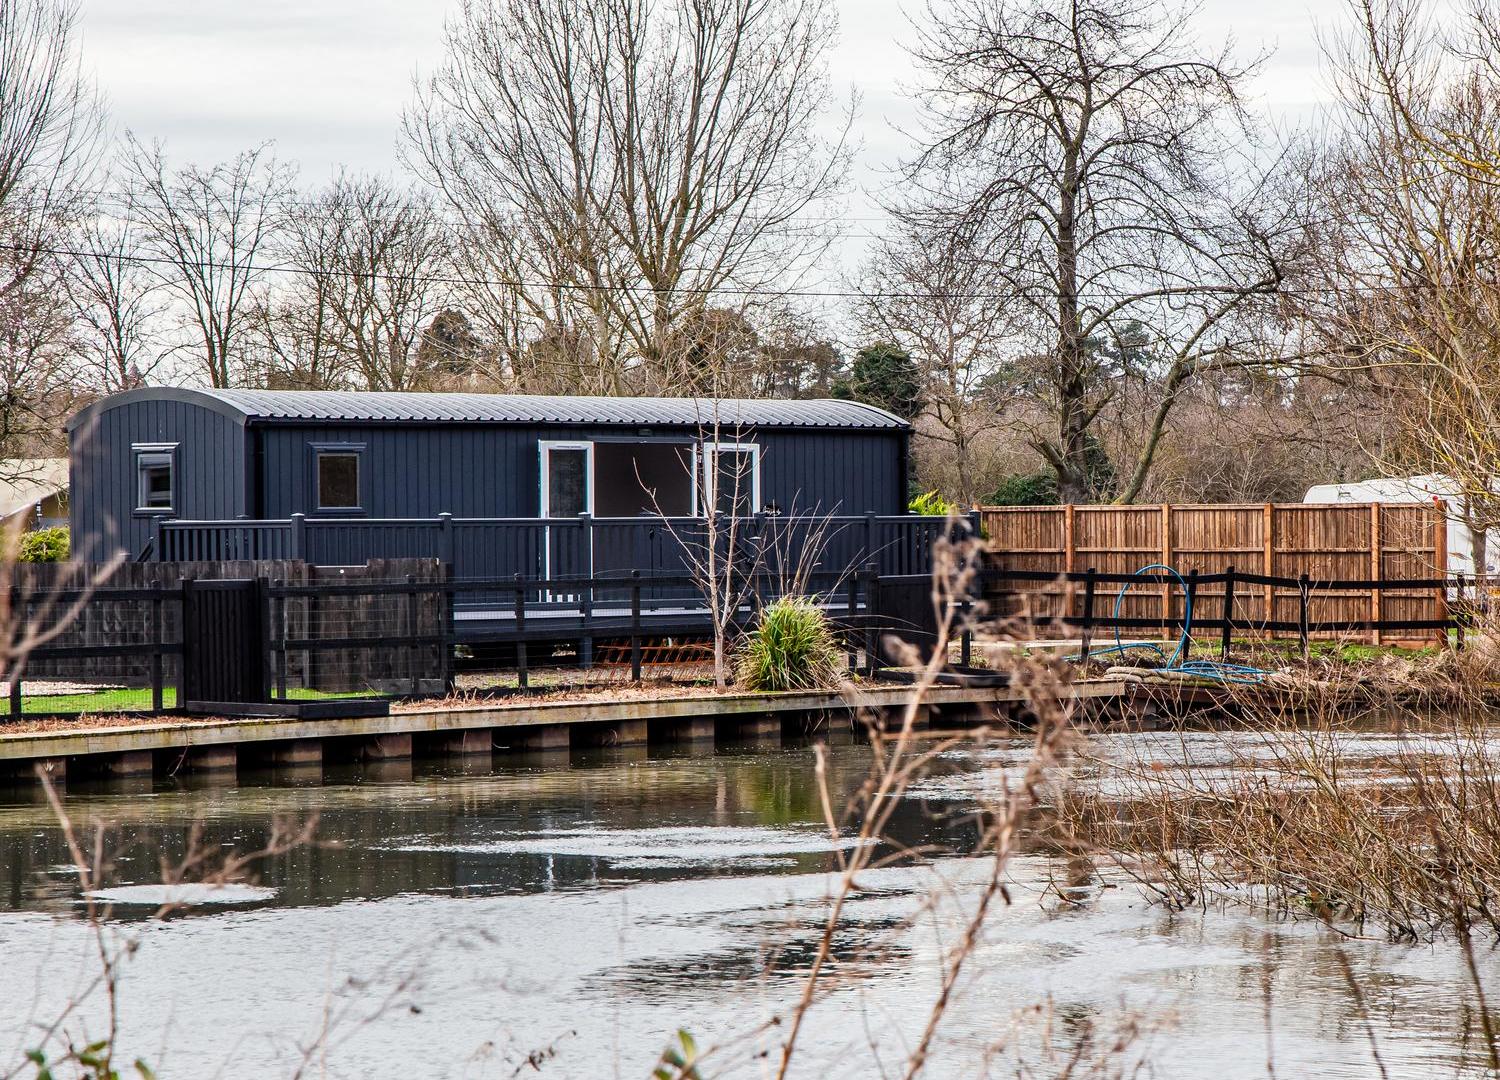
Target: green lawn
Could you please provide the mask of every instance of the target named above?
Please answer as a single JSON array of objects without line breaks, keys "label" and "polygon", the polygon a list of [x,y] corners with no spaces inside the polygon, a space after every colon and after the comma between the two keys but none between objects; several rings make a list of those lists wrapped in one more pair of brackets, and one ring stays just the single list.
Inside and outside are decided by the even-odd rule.
[{"label": "green lawn", "polygon": [[[36,696],[22,696],[22,715],[105,714],[127,712],[150,712],[152,708],[152,690],[148,687],[100,690],[88,693]],[[327,692],[295,688],[288,691],[287,700],[325,700],[367,697],[371,695],[363,692]],[[167,686],[163,692],[163,705],[167,710],[177,707],[177,692],[175,687]],[[0,712],[5,706],[0,702]]]}]

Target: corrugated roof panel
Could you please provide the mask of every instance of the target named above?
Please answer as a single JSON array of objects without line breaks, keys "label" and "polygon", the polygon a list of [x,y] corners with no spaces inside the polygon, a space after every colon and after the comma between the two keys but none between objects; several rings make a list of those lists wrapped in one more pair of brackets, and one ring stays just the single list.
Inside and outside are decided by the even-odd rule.
[{"label": "corrugated roof panel", "polygon": [[830,399],[796,400],[587,397],[450,393],[228,390],[199,390],[253,419],[310,421],[550,423],[614,425],[728,426],[809,428],[898,429],[908,426],[895,415],[863,403]]}]

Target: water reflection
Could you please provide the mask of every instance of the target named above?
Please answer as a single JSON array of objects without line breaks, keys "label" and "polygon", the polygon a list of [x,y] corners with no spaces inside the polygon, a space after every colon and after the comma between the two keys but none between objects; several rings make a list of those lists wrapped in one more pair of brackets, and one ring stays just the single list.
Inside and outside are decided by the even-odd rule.
[{"label": "water reflection", "polygon": [[[339,1038],[327,1076],[511,1076],[537,1048],[556,1048],[541,1076],[644,1076],[672,1031],[686,1025],[704,1042],[745,1036],[722,1075],[762,1076],[756,1052],[775,1046],[776,1029],[758,1027],[797,992],[821,929],[836,844],[824,830],[809,746],[771,752],[594,751],[559,769],[557,759],[521,761],[475,776],[473,763],[272,776],[234,786],[69,787],[68,804],[81,830],[112,824],[114,869],[104,894],[123,921],[148,913],[161,860],[180,857],[198,820],[207,844],[250,850],[266,844],[275,816],[318,814],[321,843],[269,861],[257,884],[164,924],[133,922],[142,939],[121,996],[128,1054],[144,1054],[165,1078],[290,1076],[332,1001],[357,1019]],[[1375,1076],[1372,1037],[1390,1076],[1433,1078],[1484,1074],[1465,971],[1456,950],[1340,940],[1305,922],[1275,922],[1242,911],[1167,913],[1081,860],[1032,851],[1011,865],[1010,904],[996,910],[960,987],[928,1076],[1012,1075],[1024,1064],[1047,1076],[1074,1051],[1107,1052],[1121,1026],[1140,1029],[1120,1050],[1151,1060],[1153,1076],[1239,1078],[1318,1075],[1322,1080]],[[879,869],[865,876],[833,943],[835,983],[809,1023],[803,1076],[870,1077],[919,1038],[946,957],[985,867],[960,857],[923,869]],[[6,993],[0,995],[0,1048],[18,1044],[34,1002],[42,1016],[93,968],[66,848],[44,805],[16,801],[0,807],[0,944]],[[947,775],[895,808],[894,842],[964,852],[975,842],[974,795],[993,789],[1025,747],[952,755]],[[866,778],[867,751],[846,744],[830,748],[828,777],[839,800]],[[357,1021],[382,1001],[397,1003],[371,1024]],[[1482,956],[1484,978],[1500,976],[1500,959]]]},{"label": "water reflection", "polygon": [[[678,752],[598,751],[573,756],[571,769],[525,761],[469,776],[474,763],[419,764],[407,780],[355,767],[330,772],[314,787],[310,775],[249,777],[237,787],[188,787],[158,783],[154,790],[119,793],[103,784],[73,785],[66,800],[76,828],[110,827],[112,885],[146,885],[160,880],[160,866],[183,858],[195,822],[202,822],[201,842],[210,848],[257,850],[267,845],[275,816],[318,814],[318,844],[268,860],[260,868],[257,882],[273,891],[260,905],[291,908],[414,893],[464,895],[511,894],[620,887],[634,883],[762,873],[815,873],[833,869],[832,851],[853,841],[828,837],[812,775],[810,746],[772,752],[693,756]],[[77,889],[64,839],[45,805],[0,806],[0,887],[7,910],[77,910]],[[968,813],[912,800],[897,808],[890,837],[896,843],[963,850],[976,835]],[[869,760],[859,747],[836,748],[830,759],[830,783],[839,801],[865,778]]]}]

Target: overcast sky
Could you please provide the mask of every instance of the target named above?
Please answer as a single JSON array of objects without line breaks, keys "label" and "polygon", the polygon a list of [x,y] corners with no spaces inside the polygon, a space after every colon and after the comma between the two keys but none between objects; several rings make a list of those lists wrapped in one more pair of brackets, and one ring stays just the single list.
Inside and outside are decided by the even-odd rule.
[{"label": "overcast sky", "polygon": [[[267,140],[275,140],[279,155],[301,165],[303,185],[317,186],[341,165],[362,171],[396,171],[399,116],[412,98],[412,77],[439,62],[443,19],[454,5],[444,0],[108,0],[83,0],[84,59],[107,97],[115,123],[147,139],[161,138],[174,158],[210,163]],[[878,227],[869,196],[883,182],[883,169],[904,152],[904,141],[891,127],[909,115],[897,88],[913,74],[902,44],[910,28],[905,13],[925,0],[840,0],[841,40],[832,68],[836,92],[845,99],[856,88],[862,100],[854,134],[860,146],[855,179],[858,188],[847,202],[853,235],[839,262],[846,266],[857,257],[863,234]],[[1231,36],[1245,56],[1272,50],[1255,91],[1259,104],[1280,122],[1297,124],[1311,119],[1327,90],[1320,75],[1313,26],[1336,18],[1342,6],[1337,0],[1202,0],[1201,37],[1208,42]]]}]

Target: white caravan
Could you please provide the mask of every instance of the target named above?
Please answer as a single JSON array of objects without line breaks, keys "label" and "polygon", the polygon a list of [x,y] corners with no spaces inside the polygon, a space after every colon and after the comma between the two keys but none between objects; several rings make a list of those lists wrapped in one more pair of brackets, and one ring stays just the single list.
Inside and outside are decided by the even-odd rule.
[{"label": "white caravan", "polygon": [[[1412,504],[1440,502],[1447,511],[1447,568],[1449,573],[1474,574],[1474,564],[1471,532],[1465,521],[1465,503],[1459,484],[1452,478],[1437,473],[1406,478],[1382,478],[1353,483],[1323,484],[1310,486],[1302,502],[1321,504],[1355,503]],[[1491,528],[1487,534],[1484,555],[1487,576],[1500,573],[1500,528]]]}]

